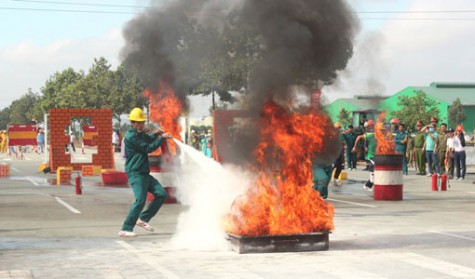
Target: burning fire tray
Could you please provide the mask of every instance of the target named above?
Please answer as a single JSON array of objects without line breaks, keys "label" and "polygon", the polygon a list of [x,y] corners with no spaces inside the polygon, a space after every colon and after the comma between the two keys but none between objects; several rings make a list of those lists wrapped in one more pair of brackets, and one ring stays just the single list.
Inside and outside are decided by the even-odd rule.
[{"label": "burning fire tray", "polygon": [[260,253],[283,252],[323,251],[329,250],[329,232],[314,232],[316,233],[300,234],[274,235],[244,236],[241,236],[232,234],[228,234],[229,238],[228,239],[231,243],[233,251],[234,251],[240,254],[249,253]]}]

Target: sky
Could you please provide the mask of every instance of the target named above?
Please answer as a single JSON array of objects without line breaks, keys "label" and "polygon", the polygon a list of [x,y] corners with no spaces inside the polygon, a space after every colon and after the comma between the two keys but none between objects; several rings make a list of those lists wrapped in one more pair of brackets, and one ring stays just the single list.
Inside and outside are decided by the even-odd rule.
[{"label": "sky", "polygon": [[[391,95],[409,86],[426,86],[435,81],[460,82],[475,82],[475,53],[473,49],[475,38],[472,34],[475,29],[475,0],[348,0],[360,21],[354,44],[354,54],[346,69],[338,74],[338,78],[334,84],[323,88],[324,99],[329,102],[339,98],[347,98],[353,95]],[[149,5],[150,0],[0,0],[0,110],[8,106],[27,92],[29,88],[38,94],[50,76],[71,66],[75,71],[88,70],[95,58],[104,57],[115,67],[120,64],[119,52],[123,45],[122,30],[125,24]],[[191,115],[200,117],[209,114],[210,98],[193,98]],[[75,10],[81,12],[69,12]]]}]

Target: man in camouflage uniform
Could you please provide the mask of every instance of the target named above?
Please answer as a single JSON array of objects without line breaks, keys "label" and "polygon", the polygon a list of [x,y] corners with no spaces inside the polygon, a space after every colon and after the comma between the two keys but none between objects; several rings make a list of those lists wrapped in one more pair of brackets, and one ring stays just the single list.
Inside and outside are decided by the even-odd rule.
[{"label": "man in camouflage uniform", "polygon": [[425,153],[423,150],[426,134],[422,131],[423,123],[419,120],[416,125],[417,127],[417,133],[414,140],[416,163],[418,171],[417,175],[426,175],[426,164]]}]

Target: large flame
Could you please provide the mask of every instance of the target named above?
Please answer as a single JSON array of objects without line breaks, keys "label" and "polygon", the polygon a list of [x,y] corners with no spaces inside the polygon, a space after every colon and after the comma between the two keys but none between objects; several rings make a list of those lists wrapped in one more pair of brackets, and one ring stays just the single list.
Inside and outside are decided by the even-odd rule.
[{"label": "large flame", "polygon": [[230,213],[226,217],[225,223],[227,232],[239,235],[264,235],[305,233],[334,230],[333,219],[334,209],[332,205],[325,202],[313,188],[312,157],[320,152],[325,148],[323,144],[324,137],[336,132],[325,129],[332,126],[329,119],[325,115],[313,112],[306,114],[293,113],[273,102],[269,102],[264,105],[261,133],[262,139],[255,151],[257,161],[258,175],[254,185],[242,196],[233,203]]},{"label": "large flame", "polygon": [[[166,83],[166,82],[161,81],[155,93],[148,89],[143,92],[145,97],[149,98],[149,102],[150,120],[155,123],[159,124],[161,129],[170,134],[176,139],[181,140],[181,127],[178,122],[182,109],[182,104],[180,100],[176,98],[173,88]],[[167,141],[171,153],[176,154],[176,147],[174,141]],[[151,154],[155,155],[161,155],[161,149],[158,149]]]},{"label": "large flame", "polygon": [[387,130],[384,124],[385,116],[385,112],[381,113],[376,122],[375,127],[375,136],[377,141],[376,154],[386,155],[387,154],[396,154],[395,144],[392,132]]}]

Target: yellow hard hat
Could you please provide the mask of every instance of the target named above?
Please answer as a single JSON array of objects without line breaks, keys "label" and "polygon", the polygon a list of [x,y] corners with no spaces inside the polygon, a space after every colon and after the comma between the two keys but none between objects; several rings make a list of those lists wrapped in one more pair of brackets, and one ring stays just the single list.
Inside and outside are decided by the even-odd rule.
[{"label": "yellow hard hat", "polygon": [[341,128],[341,124],[338,122],[337,121],[334,125],[335,128]]},{"label": "yellow hard hat", "polygon": [[138,108],[134,108],[130,113],[129,118],[130,121],[135,121],[142,122],[146,121],[146,117],[145,114],[142,109]]}]

